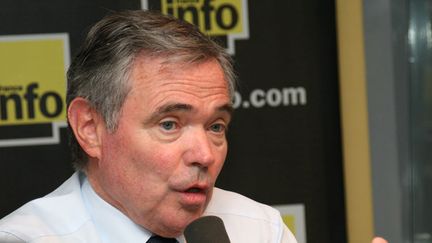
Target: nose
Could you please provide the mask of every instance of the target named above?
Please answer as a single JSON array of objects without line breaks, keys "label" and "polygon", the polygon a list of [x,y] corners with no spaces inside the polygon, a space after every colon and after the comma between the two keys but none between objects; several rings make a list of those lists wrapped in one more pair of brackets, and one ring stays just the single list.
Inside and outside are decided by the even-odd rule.
[{"label": "nose", "polygon": [[189,165],[201,167],[207,167],[215,162],[214,150],[213,149],[214,146],[207,133],[205,129],[201,128],[191,128],[192,132],[190,132],[188,138],[185,142],[186,150],[184,154],[184,159],[186,164]]}]

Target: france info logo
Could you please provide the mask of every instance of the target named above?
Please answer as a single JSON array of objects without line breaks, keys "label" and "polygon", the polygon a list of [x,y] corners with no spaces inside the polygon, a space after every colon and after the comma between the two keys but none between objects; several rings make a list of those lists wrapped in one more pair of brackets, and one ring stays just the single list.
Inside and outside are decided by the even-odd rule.
[{"label": "france info logo", "polygon": [[230,55],[235,55],[235,40],[244,39],[249,39],[248,11],[247,0],[142,0],[142,9],[160,10],[163,14],[168,14],[180,19],[187,21],[196,25],[200,28],[201,31],[212,37],[220,40],[225,43],[225,47]]},{"label": "france info logo", "polygon": [[66,72],[70,60],[68,34],[38,34],[32,35],[0,36],[0,147],[29,145],[54,144],[59,142],[59,128],[66,126],[66,106],[65,102],[66,90]]}]

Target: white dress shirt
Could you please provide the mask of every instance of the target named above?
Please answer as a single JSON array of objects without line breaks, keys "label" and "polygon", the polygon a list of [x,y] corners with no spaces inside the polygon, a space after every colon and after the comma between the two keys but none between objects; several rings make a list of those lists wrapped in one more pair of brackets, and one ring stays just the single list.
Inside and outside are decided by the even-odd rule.
[{"label": "white dress shirt", "polygon": [[[0,220],[0,243],[26,242],[35,243],[53,243],[84,242],[93,243],[133,242],[145,243],[152,233],[136,224],[121,212],[100,198],[93,190],[84,174],[77,172],[53,192],[44,197],[31,201],[4,218]],[[296,243],[295,239],[282,220],[278,211],[268,206],[258,203],[239,194],[215,188],[210,202],[204,214],[219,216],[223,221],[229,237],[232,243],[267,243]],[[179,242],[185,242],[184,237],[180,235]]]}]

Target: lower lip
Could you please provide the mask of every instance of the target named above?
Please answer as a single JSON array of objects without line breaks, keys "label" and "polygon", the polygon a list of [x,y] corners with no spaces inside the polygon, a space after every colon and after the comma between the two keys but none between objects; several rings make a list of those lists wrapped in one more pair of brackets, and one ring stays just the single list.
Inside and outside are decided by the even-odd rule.
[{"label": "lower lip", "polygon": [[206,193],[202,192],[195,193],[189,192],[180,192],[180,201],[183,205],[188,206],[201,206],[205,204],[207,199],[207,197]]}]

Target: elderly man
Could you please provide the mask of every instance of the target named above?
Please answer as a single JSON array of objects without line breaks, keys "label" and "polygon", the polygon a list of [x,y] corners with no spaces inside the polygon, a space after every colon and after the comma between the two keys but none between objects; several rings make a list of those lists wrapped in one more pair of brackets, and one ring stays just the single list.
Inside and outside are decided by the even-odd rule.
[{"label": "elderly man", "polygon": [[226,131],[231,119],[232,108],[231,104],[235,83],[230,58],[224,50],[190,24],[160,14],[140,10],[115,13],[103,19],[92,28],[79,53],[72,63],[68,72],[68,123],[72,132],[71,143],[77,172],[55,191],[44,197],[28,203],[0,221],[0,242],[154,242],[185,242],[183,232],[191,222],[204,215],[215,215],[222,218],[231,242],[278,242],[295,243],[296,241],[276,210],[235,193],[213,187],[223,165],[227,151]]}]

